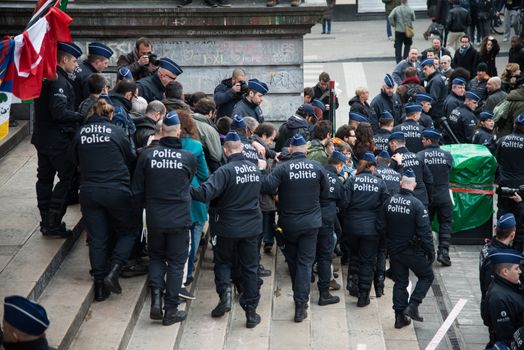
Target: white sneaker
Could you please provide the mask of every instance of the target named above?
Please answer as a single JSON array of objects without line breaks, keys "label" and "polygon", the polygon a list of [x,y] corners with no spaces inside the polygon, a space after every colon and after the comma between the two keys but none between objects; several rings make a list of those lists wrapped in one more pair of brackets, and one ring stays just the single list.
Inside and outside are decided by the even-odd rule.
[{"label": "white sneaker", "polygon": [[392,41],[393,39],[392,35],[391,37],[390,35],[388,38],[389,41]]}]

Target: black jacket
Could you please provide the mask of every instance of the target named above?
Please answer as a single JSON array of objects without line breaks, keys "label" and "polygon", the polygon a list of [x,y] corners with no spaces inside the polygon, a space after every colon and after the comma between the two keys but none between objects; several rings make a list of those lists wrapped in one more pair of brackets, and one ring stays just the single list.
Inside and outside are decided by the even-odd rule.
[{"label": "black jacket", "polygon": [[322,216],[322,228],[333,228],[336,220],[337,220],[337,207],[341,208],[345,208],[346,204],[346,197],[344,188],[343,184],[338,175],[334,166],[330,164],[324,166],[329,182],[329,194],[328,199],[322,198],[320,201]]},{"label": "black jacket", "polygon": [[73,140],[71,151],[75,162],[80,167],[80,190],[84,187],[107,188],[118,189],[126,191],[130,191],[130,172],[136,157],[132,149],[131,145],[122,128],[112,124],[108,118],[92,115],[76,134]]},{"label": "black jacket", "polygon": [[263,185],[263,192],[271,194],[278,193],[279,203],[279,226],[283,228],[285,234],[286,231],[296,231],[317,229],[322,226],[322,218],[320,206],[320,200],[329,200],[329,180],[327,175],[322,167],[318,162],[307,159],[304,153],[292,153],[289,161],[278,164],[269,175],[264,178]]},{"label": "black jacket", "polygon": [[472,138],[472,143],[474,144],[478,144],[486,146],[492,152],[494,152],[496,147],[495,143],[496,139],[495,135],[493,134],[493,130],[490,130],[486,128],[480,127],[481,128],[477,128]]},{"label": "black jacket", "polygon": [[448,118],[449,125],[460,143],[471,143],[475,130],[477,123],[477,118],[472,110],[464,104],[463,104],[452,111]]},{"label": "black jacket", "polygon": [[522,326],[524,307],[524,298],[519,290],[519,286],[508,281],[497,275],[495,275],[492,282],[489,287],[486,298],[487,304],[487,309],[488,313],[486,322],[493,331],[495,341],[503,341],[506,345],[510,346],[513,339],[513,335],[516,330]]},{"label": "black jacket", "polygon": [[443,116],[448,117],[454,109],[462,105],[463,105],[465,98],[464,96],[460,96],[456,95],[452,90],[449,95],[445,98],[443,109]]},{"label": "black jacket", "polygon": [[365,170],[354,177],[352,177],[345,182],[345,187],[347,206],[344,216],[344,230],[346,234],[355,235],[377,235],[379,226],[377,220],[379,211],[381,206],[388,197],[387,186],[383,179],[374,175],[369,171]]},{"label": "black jacket", "polygon": [[380,128],[381,129],[377,129],[375,133],[374,132],[373,140],[375,144],[375,156],[383,150],[387,150],[389,149],[388,140],[389,135],[390,136],[391,132],[386,129]]},{"label": "black jacket", "polygon": [[433,120],[430,115],[427,114],[423,112],[421,112],[421,115],[419,120],[419,124],[424,128],[432,128],[434,127],[434,123]]},{"label": "black jacket", "polygon": [[437,145],[429,145],[417,154],[417,157],[422,160],[430,171],[433,178],[432,195],[431,202],[435,204],[446,204],[451,202],[449,191],[449,173],[453,165],[453,158],[450,152],[443,150]]},{"label": "black jacket", "polygon": [[376,171],[376,175],[383,179],[386,185],[389,195],[397,194],[400,190],[400,185],[401,175],[396,171],[388,167],[378,166]]},{"label": "black jacket", "polygon": [[517,187],[524,184],[524,134],[522,133],[514,132],[501,138],[497,142],[497,147],[495,156],[498,162],[499,178],[498,184],[502,186]]},{"label": "black jacket", "polygon": [[89,89],[87,79],[93,74],[98,72],[87,60],[83,60],[85,61],[79,65],[75,72],[76,77],[74,81],[76,98],[76,103],[75,108],[85,99],[89,96]]},{"label": "black jacket", "polygon": [[508,59],[508,63],[518,63],[520,67],[524,67],[524,47],[520,46],[517,46],[519,47],[509,49]]},{"label": "black jacket", "polygon": [[243,145],[243,149],[242,153],[246,159],[247,160],[251,162],[256,166],[258,166],[258,160],[259,158],[258,153],[255,147],[253,146],[251,141],[244,135],[240,135],[241,141]]},{"label": "black jacket", "polygon": [[57,79],[52,81],[50,80],[44,80],[40,96],[35,101],[35,116],[34,129],[31,141],[38,149],[53,149],[66,150],[78,127],[83,121],[83,115],[75,111],[75,95],[73,83],[69,78],[66,72],[61,68],[57,66]]},{"label": "black jacket", "polygon": [[[54,350],[56,349],[49,346],[46,338],[44,337],[45,338],[40,338],[36,340],[27,342],[9,343],[0,343],[3,347],[3,349],[8,350]],[[0,334],[1,336],[1,331]]]},{"label": "black jacket", "polygon": [[123,67],[127,67],[131,72],[135,81],[153,75],[153,72],[149,69],[147,65],[141,66],[138,63],[139,58],[136,53],[136,48],[133,51],[125,55],[121,55],[118,59],[117,63],[118,69]]},{"label": "black jacket", "polygon": [[223,116],[233,117],[233,110],[235,105],[242,99],[242,95],[233,91],[232,88],[232,78],[222,80],[220,84],[215,87],[214,94],[214,100],[217,108],[216,113],[216,120]]},{"label": "black jacket", "polygon": [[414,153],[410,152],[406,147],[399,147],[395,153],[399,153],[403,155],[402,165],[402,169],[411,168],[415,172],[417,184],[413,192],[414,196],[417,198],[426,206],[429,204],[429,199],[431,194],[433,183],[433,177],[430,170],[421,158]]},{"label": "black jacket", "polygon": [[402,131],[405,135],[406,146],[412,153],[417,153],[423,149],[423,145],[421,139],[421,132],[425,129],[419,123],[411,119],[408,119],[403,123],[394,127],[393,132]]},{"label": "black jacket", "polygon": [[449,11],[446,25],[446,29],[451,32],[466,32],[471,23],[471,18],[468,10],[467,10],[460,5],[453,5],[452,9]]},{"label": "black jacket", "polygon": [[456,68],[461,67],[465,69],[470,72],[470,76],[472,77],[476,75],[479,56],[477,51],[470,43],[470,46],[464,54],[460,53],[459,49],[456,50],[452,61],[452,68]]},{"label": "black jacket", "polygon": [[144,78],[137,81],[137,87],[139,91],[139,95],[145,99],[148,103],[154,100],[162,101],[164,98],[165,87],[162,84],[158,76],[158,71],[156,73],[150,76]]},{"label": "black jacket", "polygon": [[259,105],[254,104],[245,98],[243,98],[234,105],[231,117],[232,118],[237,115],[243,118],[244,117],[249,116],[255,118],[259,123],[263,123],[265,119],[262,110]]},{"label": "black jacket", "polygon": [[347,101],[350,107],[350,112],[355,112],[363,115],[369,118],[370,120],[372,113],[373,115],[373,111],[367,101],[362,104],[358,96],[354,96],[351,100]]},{"label": "black jacket", "polygon": [[311,124],[302,117],[297,115],[292,115],[294,116],[289,117],[287,121],[280,126],[277,139],[275,141],[275,151],[279,152],[285,147],[289,147],[291,138],[296,134],[299,133],[304,137],[306,141],[310,139],[311,129]]},{"label": "black jacket", "polygon": [[383,219],[380,220],[383,224],[380,230],[386,232],[388,252],[393,255],[410,248],[416,251],[420,249],[426,254],[430,256],[434,256],[434,249],[433,238],[428,214],[424,205],[414,196],[412,192],[406,189],[401,189],[399,193],[392,196],[383,204],[382,211]]},{"label": "black jacket", "polygon": [[147,224],[148,228],[155,229],[183,229],[190,228],[192,224],[191,213],[191,199],[190,192],[191,182],[196,172],[196,159],[191,152],[181,149],[180,139],[173,137],[162,137],[159,142],[158,146],[144,149],[138,160],[133,179],[132,189],[133,195],[139,207],[145,207]]},{"label": "black jacket", "polygon": [[224,237],[239,238],[258,236],[262,231],[262,213],[259,206],[259,199],[261,187],[261,173],[256,166],[249,161],[241,154],[234,154],[229,157],[228,163],[218,168],[200,188],[191,187],[191,195],[194,200],[210,203],[209,221],[213,234]]},{"label": "black jacket", "polygon": [[[314,97],[315,99],[319,99],[325,104],[329,104],[329,88],[323,91],[320,87],[319,83],[318,83],[313,87],[314,93]],[[335,110],[338,109],[339,105],[338,99],[336,95],[335,96],[334,106],[329,107]],[[323,118],[328,121],[329,112],[330,111],[326,109],[323,113]]]},{"label": "black jacket", "polygon": [[370,106],[374,112],[370,118],[370,122],[373,128],[373,132],[377,130],[379,126],[378,121],[383,111],[390,111],[394,118],[394,124],[397,125],[402,122],[403,111],[402,104],[400,98],[397,94],[393,94],[392,96],[388,96],[382,89],[380,94],[375,97],[372,101]]},{"label": "black jacket", "polygon": [[444,80],[441,74],[437,71],[430,75],[427,79],[428,83],[426,88],[427,92],[433,97],[432,107],[429,112],[430,115],[434,121],[440,119],[443,115],[444,102],[448,93]]},{"label": "black jacket", "polygon": [[135,124],[136,128],[135,134],[133,135],[134,141],[136,148],[140,148],[145,147],[150,136],[155,134],[156,126],[155,121],[147,116],[144,116],[133,120]]}]

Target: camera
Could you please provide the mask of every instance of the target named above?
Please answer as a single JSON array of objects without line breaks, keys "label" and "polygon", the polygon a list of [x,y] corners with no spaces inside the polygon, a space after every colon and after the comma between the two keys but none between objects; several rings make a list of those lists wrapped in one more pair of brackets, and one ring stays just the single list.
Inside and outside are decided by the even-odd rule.
[{"label": "camera", "polygon": [[240,82],[239,80],[240,88],[240,94],[243,95],[247,94],[249,88],[248,85],[245,81],[241,80]]},{"label": "camera", "polygon": [[157,55],[153,53],[151,53],[148,55],[149,63],[155,66],[159,66],[160,62]]},{"label": "camera", "polygon": [[499,195],[500,195],[504,197],[511,197],[516,193],[517,193],[522,197],[524,198],[524,185],[520,185],[520,186],[516,188],[507,187],[501,186],[503,187],[499,187]]}]

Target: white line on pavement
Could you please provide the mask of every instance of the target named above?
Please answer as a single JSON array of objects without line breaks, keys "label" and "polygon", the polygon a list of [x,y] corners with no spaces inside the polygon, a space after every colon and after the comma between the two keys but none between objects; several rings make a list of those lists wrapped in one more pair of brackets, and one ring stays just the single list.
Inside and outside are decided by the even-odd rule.
[{"label": "white line on pavement", "polygon": [[438,330],[435,335],[425,349],[426,350],[435,350],[444,337],[446,333],[451,326],[454,321],[457,317],[466,303],[467,303],[467,299],[460,299],[451,311],[448,316],[444,322]]}]

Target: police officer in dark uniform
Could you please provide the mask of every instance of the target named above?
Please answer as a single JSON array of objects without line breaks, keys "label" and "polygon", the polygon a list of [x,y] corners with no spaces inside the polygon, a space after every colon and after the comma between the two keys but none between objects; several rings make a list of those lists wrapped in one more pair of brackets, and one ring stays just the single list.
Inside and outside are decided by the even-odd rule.
[{"label": "police officer in dark uniform", "polygon": [[364,115],[356,112],[349,112],[349,118],[348,125],[356,130],[359,124],[363,122],[369,122],[368,118]]},{"label": "police officer in dark uniform", "polygon": [[453,78],[451,86],[451,91],[444,101],[443,117],[448,117],[454,109],[460,106],[464,103],[465,98],[466,86],[466,81],[462,77],[458,77],[454,79]]},{"label": "police officer in dark uniform", "polygon": [[[482,319],[487,320],[488,319],[487,315],[488,313],[486,301],[486,294],[494,276],[494,266],[489,256],[497,252],[503,252],[512,250],[511,246],[516,232],[516,221],[514,215],[509,213],[503,215],[498,219],[496,227],[496,236],[482,247],[479,257],[479,275],[481,295],[481,302],[480,306]],[[489,328],[490,338],[490,343],[494,343],[493,330]],[[489,327],[487,323],[484,324]]]},{"label": "police officer in dark uniform", "polygon": [[358,280],[358,307],[364,307],[370,303],[369,297],[373,276],[373,272],[379,244],[379,236],[376,224],[377,216],[380,208],[388,196],[386,184],[382,179],[375,175],[376,167],[376,159],[372,153],[366,152],[362,157],[358,165],[356,176],[347,180],[345,184],[347,206],[344,216],[343,234],[349,239],[350,253],[347,287],[348,291],[354,291]]},{"label": "police officer in dark uniform", "polygon": [[145,99],[148,103],[154,100],[162,101],[164,98],[165,88],[170,82],[175,81],[178,76],[183,73],[182,68],[174,61],[168,58],[161,58],[159,61],[159,67],[153,75],[143,78],[137,81],[137,86],[139,91],[139,95]]},{"label": "police officer in dark uniform", "polygon": [[403,132],[393,132],[389,138],[389,144],[390,148],[394,154],[402,154],[402,165],[400,166],[394,161],[392,165],[394,169],[403,170],[410,168],[415,172],[417,185],[414,190],[413,194],[417,198],[427,207],[429,203],[429,198],[431,198],[431,194],[433,183],[433,177],[429,169],[422,159],[407,149],[405,145],[405,137]]},{"label": "police officer in dark uniform", "polygon": [[409,151],[416,153],[422,150],[423,146],[420,137],[421,133],[424,128],[419,123],[420,118],[422,109],[421,105],[417,103],[409,103],[405,105],[406,116],[406,120],[402,124],[398,125],[393,128],[393,132],[397,132],[399,131],[404,133],[405,137],[406,146]]},{"label": "police officer in dark uniform", "polygon": [[320,202],[329,198],[329,180],[324,170],[319,163],[306,158],[307,149],[306,140],[299,134],[295,134],[292,139],[289,150],[291,154],[290,160],[276,166],[272,172],[264,178],[263,187],[263,192],[271,194],[278,192],[279,204],[279,218],[278,225],[283,231],[285,246],[283,251],[288,264],[292,282],[295,305],[295,322],[302,322],[307,316],[307,305],[309,297],[312,268],[315,257],[318,230],[322,225]]},{"label": "police officer in dark uniform", "polygon": [[415,97],[416,102],[421,104],[422,108],[421,117],[420,115],[419,123],[422,127],[427,128],[432,128],[434,125],[433,120],[429,114],[432,107],[433,98],[430,94],[424,93],[418,93]]},{"label": "police officer in dark uniform", "polygon": [[243,149],[242,153],[246,159],[256,165],[258,165],[258,161],[259,157],[256,149],[248,138],[246,132],[247,126],[243,117],[236,115],[233,119],[232,124],[231,122],[230,130],[236,132],[239,136],[243,145]]},{"label": "police officer in dark uniform", "polygon": [[403,115],[402,104],[400,97],[394,93],[394,88],[395,84],[393,79],[390,74],[386,74],[382,88],[380,94],[375,97],[371,102],[370,106],[374,112],[370,117],[370,122],[373,128],[373,132],[377,130],[379,126],[378,123],[378,119],[382,116],[382,112],[389,111],[393,115],[394,121],[394,125],[397,125],[401,123],[402,115]]},{"label": "police officer in dark uniform", "polygon": [[[151,292],[151,303],[150,318],[156,320],[163,319],[163,325],[170,325],[185,319],[187,315],[185,311],[177,309],[180,303],[179,294],[182,285],[184,265],[189,254],[190,228],[192,224],[190,186],[196,171],[196,159],[190,151],[183,150],[180,140],[180,121],[176,111],[171,111],[164,117],[162,124],[162,136],[157,147],[145,148],[139,158],[134,175],[132,190],[137,204],[141,207],[145,207],[148,232],[149,277]],[[165,288],[164,304],[165,313],[162,312],[162,293]]]},{"label": "police officer in dark uniform", "polygon": [[477,118],[474,112],[478,106],[480,98],[475,92],[467,91],[464,103],[452,111],[448,118],[449,125],[460,143],[471,143],[477,123]]},{"label": "police officer in dark uniform", "polygon": [[422,72],[426,78],[427,83],[426,90],[429,95],[433,98],[432,108],[429,112],[432,119],[435,122],[441,118],[443,113],[443,109],[444,101],[447,95],[447,88],[445,84],[444,80],[441,74],[437,71],[435,67],[433,58],[427,58],[421,62],[421,68]]},{"label": "police officer in dark uniform", "polygon": [[486,146],[490,151],[494,152],[496,145],[496,136],[493,132],[493,128],[494,124],[493,120],[494,116],[491,112],[481,112],[479,115],[479,123],[475,132],[472,138],[472,143]]},{"label": "police officer in dark uniform", "polygon": [[339,176],[346,161],[346,157],[342,152],[334,151],[328,159],[328,164],[324,165],[329,181],[329,198],[320,200],[322,216],[322,226],[319,230],[317,241],[316,255],[318,278],[319,299],[318,304],[322,306],[337,303],[341,300],[338,296],[334,296],[329,293],[329,286],[332,274],[331,269],[332,259],[332,255],[336,242],[334,234],[335,223],[337,220],[337,207],[341,208],[345,208],[345,195],[344,188]]},{"label": "police officer in dark uniform", "polygon": [[89,96],[89,90],[87,81],[91,74],[100,73],[108,67],[109,60],[114,52],[109,47],[102,43],[95,42],[88,45],[88,55],[86,60],[76,69],[75,73],[76,77],[75,81],[77,100],[77,105],[78,105]]},{"label": "police officer in dark uniform", "polygon": [[389,147],[388,146],[388,138],[392,131],[394,122],[393,115],[388,111],[384,111],[379,119],[379,128],[375,131],[373,136],[373,140],[375,144],[375,153],[377,154],[384,150],[387,151]]},{"label": "police officer in dark uniform", "polygon": [[[416,186],[415,172],[409,168],[404,171],[401,181],[401,192],[392,196],[383,204],[383,216],[379,220],[379,225],[383,225],[387,240],[387,247],[390,257],[391,272],[395,283],[393,289],[393,308],[395,312],[395,328],[401,328],[410,324],[411,320],[423,321],[419,314],[418,307],[422,302],[432,284],[434,277],[432,266],[435,256],[432,233],[426,207],[412,194]],[[408,287],[410,270],[417,276],[418,280],[410,298],[406,289]]]},{"label": "police officer in dark uniform", "polygon": [[492,330],[492,335],[489,346],[497,342],[503,342],[507,347],[511,346],[513,335],[523,324],[524,302],[520,285],[521,266],[524,258],[520,251],[507,249],[493,254],[488,257],[493,265],[495,273],[493,280],[488,289],[486,299],[487,309],[487,313],[485,321]]},{"label": "police officer in dark uniform", "polygon": [[[230,285],[231,275],[231,267],[235,257],[232,255],[238,255],[238,262],[242,271],[243,290],[239,301],[246,314],[246,328],[252,328],[262,321],[256,310],[260,296],[257,282],[258,260],[257,243],[258,237],[262,231],[262,215],[259,204],[262,174],[258,167],[246,159],[242,153],[243,145],[238,134],[230,131],[226,136],[224,142],[224,154],[228,159],[228,163],[217,169],[200,188],[191,187],[191,195],[194,200],[211,203],[209,219],[211,229],[215,268],[214,266],[216,290],[220,297],[219,303],[211,313],[212,317],[221,317],[231,309],[232,290]],[[265,168],[265,164],[261,164],[260,168]]]},{"label": "police officer in dark uniform", "polygon": [[[76,100],[73,83],[67,75],[73,73],[78,64],[76,59],[82,55],[81,49],[73,43],[58,42],[57,80],[43,80],[40,97],[35,100],[35,119],[34,130],[31,140],[37,151],[38,161],[36,191],[39,211],[41,216],[40,229],[43,235],[49,235],[63,237],[70,235],[71,231],[67,230],[62,220],[66,210],[66,203],[67,195],[75,169],[74,165],[70,160],[67,153],[68,148],[78,127],[83,120],[83,115],[74,111]],[[57,173],[59,181],[53,188],[54,178]]]},{"label": "police officer in dark uniform", "polygon": [[242,117],[250,116],[256,119],[260,123],[264,123],[264,117],[260,105],[263,101],[264,97],[269,91],[268,85],[262,82],[257,79],[250,79],[247,84],[248,88],[246,95],[239,101],[234,105],[232,113],[232,117],[238,116]]},{"label": "police officer in dark uniform", "polygon": [[75,162],[80,167],[80,201],[82,213],[89,236],[89,253],[91,265],[91,273],[95,280],[95,301],[104,301],[112,291],[120,295],[121,289],[118,278],[122,266],[126,263],[133,248],[137,232],[135,212],[130,206],[131,201],[130,178],[130,170],[136,158],[128,139],[121,128],[112,124],[111,119],[114,108],[101,98],[94,108],[94,112],[76,134],[72,146]]},{"label": "police officer in dark uniform", "polygon": [[431,200],[428,208],[430,221],[432,221],[436,214],[439,225],[439,244],[438,248],[437,261],[446,266],[451,266],[451,261],[449,255],[449,249],[451,238],[452,212],[452,203],[449,190],[449,173],[453,165],[453,158],[451,154],[439,147],[439,142],[441,138],[441,134],[436,129],[430,128],[422,132],[421,138],[425,148],[417,154],[417,157],[423,160],[424,164],[429,168],[433,177],[433,184]]},{"label": "police officer in dark uniform", "polygon": [[[498,164],[498,170],[499,174],[498,181],[499,188],[504,187],[517,188],[524,184],[524,165],[522,160],[524,159],[524,113],[518,116],[514,122],[514,129],[512,133],[501,138],[497,141],[497,148],[495,154]],[[497,216],[499,217],[506,213],[513,213],[517,219],[517,233],[515,241],[515,249],[522,249],[522,218],[519,212],[519,204],[509,197],[499,195],[497,204],[498,206]]]}]

